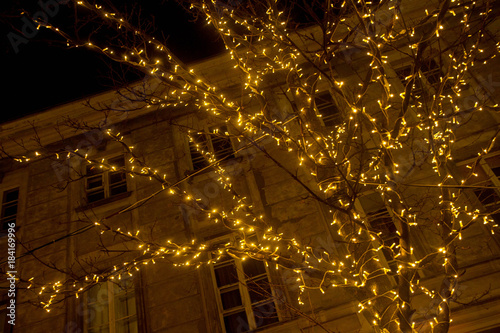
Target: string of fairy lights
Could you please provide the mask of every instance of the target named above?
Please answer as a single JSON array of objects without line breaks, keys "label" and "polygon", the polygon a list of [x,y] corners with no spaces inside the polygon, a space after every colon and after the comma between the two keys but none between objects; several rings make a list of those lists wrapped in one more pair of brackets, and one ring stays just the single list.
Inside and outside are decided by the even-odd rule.
[{"label": "string of fairy lights", "polygon": [[[466,95],[472,67],[486,64],[498,54],[500,43],[495,43],[495,52],[488,58],[481,58],[486,26],[493,9],[489,2],[442,1],[436,8],[424,8],[408,19],[398,2],[388,1],[376,6],[365,2],[326,2],[325,20],[303,30],[293,30],[289,16],[278,1],[261,1],[249,7],[218,7],[218,1],[203,0],[192,2],[191,7],[206,17],[207,23],[217,29],[237,70],[242,74],[243,99],[224,95],[219,87],[186,66],[163,44],[104,7],[83,0],[74,2],[77,8],[91,12],[125,36],[134,35],[139,42],[132,44],[93,40],[81,42],[54,26],[39,21],[40,26],[51,30],[66,39],[69,47],[87,47],[110,58],[141,69],[160,81],[164,90],[148,99],[147,106],[178,107],[194,104],[200,111],[224,121],[232,133],[215,133],[246,143],[241,150],[256,147],[286,172],[315,199],[329,209],[330,226],[343,246],[334,252],[317,251],[299,238],[284,234],[242,194],[235,190],[231,174],[213,152],[195,141],[194,132],[187,135],[200,154],[206,158],[220,185],[233,198],[231,209],[207,207],[183,185],[188,177],[171,184],[168,175],[147,166],[120,133],[106,132],[110,139],[120,143],[130,158],[127,167],[119,168],[75,150],[58,153],[42,150],[14,158],[22,163],[41,158],[67,159],[76,157],[103,170],[125,172],[131,177],[144,177],[161,184],[161,189],[121,211],[92,222],[92,228],[137,245],[135,258],[108,269],[50,283],[42,283],[31,277],[27,282],[42,298],[41,305],[48,311],[70,293],[77,297],[96,284],[138,272],[144,265],[168,261],[178,267],[210,265],[228,254],[239,259],[252,258],[264,261],[269,268],[288,270],[296,275],[299,286],[298,304],[303,304],[308,291],[315,290],[325,293],[334,287],[361,288],[369,292],[359,302],[359,311],[371,318],[371,324],[382,329],[398,328],[414,330],[442,325],[450,301],[457,295],[452,283],[446,296],[422,282],[421,272],[432,262],[441,266],[447,278],[457,280],[459,276],[454,247],[472,223],[481,223],[493,234],[498,226],[490,216],[467,203],[463,185],[473,184],[475,163],[487,156],[494,147],[495,135],[485,145],[462,180],[452,176],[446,165],[453,159],[456,130],[460,126],[461,98]],[[215,246],[193,239],[184,245],[168,239],[161,243],[151,241],[137,230],[123,230],[108,223],[111,217],[133,209],[162,193],[201,212],[214,224],[219,223],[241,235],[241,242]],[[413,205],[409,189],[413,186],[404,175],[404,160],[416,139],[428,150],[425,160],[432,173],[428,184],[416,183],[432,195],[421,200],[443,214],[430,225],[422,203]],[[379,193],[397,230],[398,243],[386,243],[387,234],[371,225],[370,217],[355,205],[366,191]],[[345,106],[342,111],[343,121],[330,130],[322,126],[314,100],[320,88],[328,91]],[[279,74],[292,110],[291,117],[284,121],[276,119],[270,110],[266,76]],[[412,295],[423,294],[440,302],[436,312],[422,320],[414,321],[407,315]],[[440,245],[422,254],[415,250],[410,234],[419,233],[424,226],[438,230],[443,240]],[[391,68],[387,54],[404,40],[400,50],[412,63],[411,71],[400,80]],[[339,80],[331,64],[336,58],[342,64],[342,54],[361,55],[352,59],[360,75],[355,79]],[[430,84],[423,73],[424,58],[439,57],[439,66],[446,69],[426,92],[421,87]],[[442,51],[448,31],[467,39],[469,47],[465,48],[459,43]],[[282,164],[259,143],[264,139],[270,145],[285,152],[290,160]],[[498,106],[488,99],[476,101],[473,112],[498,111]],[[308,177],[299,178],[290,167],[290,161],[297,161],[293,168],[305,171]],[[389,257],[398,266],[394,270],[382,262]],[[247,238],[249,234],[258,234],[259,242]],[[243,101],[253,101],[261,107],[247,106]],[[380,11],[389,19],[380,24]],[[446,67],[441,62],[441,55],[446,55]],[[261,15],[248,15],[252,9]],[[453,26],[446,29],[448,17]]]}]

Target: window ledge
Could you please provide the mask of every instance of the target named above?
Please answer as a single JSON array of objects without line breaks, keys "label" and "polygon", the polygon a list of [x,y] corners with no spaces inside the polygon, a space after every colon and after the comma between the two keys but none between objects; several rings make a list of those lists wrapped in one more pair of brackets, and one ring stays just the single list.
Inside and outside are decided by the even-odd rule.
[{"label": "window ledge", "polygon": [[133,193],[129,191],[127,192],[121,193],[108,198],[103,199],[90,203],[86,205],[75,208],[76,212],[81,212],[111,203],[117,201],[127,198]]}]

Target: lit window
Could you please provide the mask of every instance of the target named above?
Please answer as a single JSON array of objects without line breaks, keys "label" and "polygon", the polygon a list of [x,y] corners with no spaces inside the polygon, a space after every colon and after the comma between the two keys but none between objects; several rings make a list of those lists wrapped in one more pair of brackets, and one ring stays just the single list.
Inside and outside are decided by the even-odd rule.
[{"label": "lit window", "polygon": [[208,134],[204,133],[199,133],[190,135],[193,140],[190,140],[189,147],[193,170],[203,169],[209,165],[207,158],[203,156],[203,152],[210,153],[217,161],[230,159],[235,157],[233,147],[230,139],[228,136],[227,126],[225,125],[208,128]]},{"label": "lit window", "polygon": [[3,193],[1,204],[1,232],[5,232],[8,228],[9,223],[16,222],[18,206],[19,194],[19,188],[15,188],[4,192]]},{"label": "lit window", "polygon": [[126,173],[124,169],[125,163],[123,155],[109,159],[106,163],[116,167],[116,171],[103,170],[98,165],[88,165],[86,168],[86,193],[87,203],[91,203],[123,193],[127,192],[127,188]]},{"label": "lit window", "polygon": [[316,109],[324,124],[324,125],[328,127],[333,126],[340,124],[341,120],[341,114],[339,110],[335,104],[330,93],[329,92],[323,93],[319,95],[314,98],[315,104]]},{"label": "lit window", "polygon": [[129,278],[114,282],[109,281],[94,286],[86,293],[86,312],[85,321],[86,333],[138,333],[138,331],[135,290],[133,284],[133,279]]},{"label": "lit window", "polygon": [[261,261],[248,258],[244,260],[235,259],[225,254],[218,262],[213,265],[214,280],[214,284],[219,300],[219,304],[222,323],[225,333],[247,332],[259,328],[278,322],[279,320],[268,275],[266,269],[265,264]]}]

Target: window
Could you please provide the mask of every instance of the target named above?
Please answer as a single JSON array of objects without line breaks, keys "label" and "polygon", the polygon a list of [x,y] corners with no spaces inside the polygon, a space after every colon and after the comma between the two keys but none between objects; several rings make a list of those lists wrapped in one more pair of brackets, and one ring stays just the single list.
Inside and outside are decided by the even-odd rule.
[{"label": "window", "polygon": [[[407,82],[407,81],[410,77],[412,73],[412,66],[408,65],[400,68],[395,69],[395,71],[399,79],[400,79],[404,86],[406,86]],[[421,97],[423,92],[422,85],[420,79],[416,78],[413,83],[414,84],[412,92],[412,95],[415,96]]]},{"label": "window", "polygon": [[19,187],[14,189],[8,190],[3,192],[1,204],[1,228],[0,232],[5,233],[8,228],[8,223],[16,222],[18,206],[19,194]]},{"label": "window", "polygon": [[385,207],[373,212],[367,213],[367,218],[368,222],[373,230],[378,233],[381,233],[381,239],[385,247],[381,250],[387,263],[392,272],[395,273],[398,271],[398,267],[397,263],[394,259],[393,252],[388,248],[393,248],[399,244],[399,240],[396,227],[389,212],[386,207]]},{"label": "window", "polygon": [[207,152],[214,156],[217,161],[224,159],[235,158],[234,151],[230,138],[228,136],[227,125],[223,125],[221,126],[215,126],[208,129],[208,134],[204,133],[191,134],[192,141],[191,139],[189,143],[189,147],[193,170],[200,170],[210,165],[207,159],[203,154],[203,152]]},{"label": "window", "polygon": [[104,170],[93,164],[86,167],[86,175],[85,179],[86,183],[85,187],[86,193],[87,203],[92,203],[104,199],[116,196],[119,194],[127,192],[127,188],[126,173],[124,169],[125,165],[124,155],[109,159],[106,163],[116,168],[116,171]]},{"label": "window", "polygon": [[330,93],[326,92],[327,93],[322,93],[314,98],[315,105],[316,109],[324,124],[324,125],[328,127],[333,126],[340,124],[341,120],[341,114],[339,110],[335,104]]},{"label": "window", "polygon": [[398,264],[394,259],[393,252],[390,248],[394,249],[399,243],[399,237],[396,226],[393,221],[393,218],[386,207],[382,197],[377,193],[372,192],[360,198],[360,202],[367,221],[372,231],[380,234],[380,238],[384,247],[381,251],[388,266],[393,273],[396,273],[398,269]]},{"label": "window", "polygon": [[496,155],[485,159],[481,159],[478,166],[475,167],[474,170],[467,168],[465,172],[473,172],[473,176],[471,178],[472,184],[479,187],[473,190],[473,191],[482,206],[482,211],[489,214],[490,218],[494,220],[496,224],[500,224],[500,155]]},{"label": "window", "polygon": [[96,285],[89,289],[86,295],[86,300],[85,333],[137,333],[138,329],[135,291],[132,277],[114,282],[109,281]]},{"label": "window", "polygon": [[[414,85],[412,95],[418,100],[427,99],[440,88],[441,83],[441,79],[444,75],[439,64],[432,58],[423,62],[420,68],[420,73],[414,81]],[[405,86],[407,79],[411,76],[412,70],[412,66],[408,65],[394,70]],[[452,91],[452,84],[447,80],[443,88],[442,93],[444,95],[449,95]],[[432,92],[428,89],[432,87]]]},{"label": "window", "polygon": [[249,258],[242,260],[235,259],[227,255],[223,255],[213,266],[214,282],[220,310],[221,320],[225,333],[246,332],[278,322],[279,320],[268,275],[264,263],[260,261]]}]

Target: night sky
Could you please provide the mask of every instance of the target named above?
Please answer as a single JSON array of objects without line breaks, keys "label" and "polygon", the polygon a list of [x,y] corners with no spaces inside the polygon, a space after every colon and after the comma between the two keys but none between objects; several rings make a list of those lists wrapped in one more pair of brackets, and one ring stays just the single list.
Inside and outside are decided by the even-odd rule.
[{"label": "night sky", "polygon": [[[107,90],[112,88],[110,61],[85,48],[67,49],[53,45],[50,41],[57,37],[43,28],[25,43],[19,44],[17,53],[8,38],[9,32],[15,32],[15,28],[21,29],[25,23],[20,17],[13,17],[13,14],[19,13],[19,8],[14,2],[10,5],[2,4],[2,19],[0,23],[0,34],[2,38],[0,48],[1,71],[4,81],[1,91],[4,106],[0,118],[0,122],[8,121],[61,104]],[[208,57],[220,52],[222,44],[212,29],[203,22],[190,22],[191,16],[177,5],[168,2],[161,5],[142,5],[141,20],[155,21],[154,25],[157,29],[155,37],[162,40],[161,33],[167,40],[166,44],[182,60],[187,63]],[[48,22],[57,25],[58,16],[71,14],[70,8],[66,5]],[[123,68],[114,66],[113,70],[123,72]],[[132,80],[138,76],[129,75],[127,79]],[[32,12],[36,12],[41,7],[33,7]]]}]

